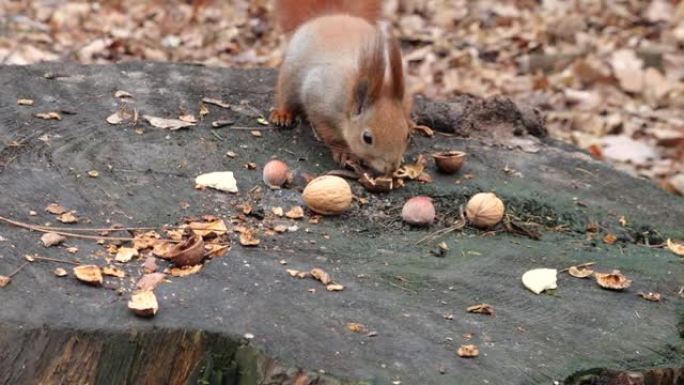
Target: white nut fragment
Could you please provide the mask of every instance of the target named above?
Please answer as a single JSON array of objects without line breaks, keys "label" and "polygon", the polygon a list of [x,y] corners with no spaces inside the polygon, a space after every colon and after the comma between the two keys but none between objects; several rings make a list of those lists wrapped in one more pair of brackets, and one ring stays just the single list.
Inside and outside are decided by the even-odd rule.
[{"label": "white nut fragment", "polygon": [[557,288],[557,269],[541,268],[529,270],[522,275],[522,282],[525,287],[536,294],[539,294],[546,290]]},{"label": "white nut fragment", "polygon": [[200,187],[208,187],[216,189],[222,191],[233,193],[237,193],[238,191],[237,183],[234,177],[233,172],[226,171],[224,172],[215,172],[199,175],[195,180],[195,184]]}]

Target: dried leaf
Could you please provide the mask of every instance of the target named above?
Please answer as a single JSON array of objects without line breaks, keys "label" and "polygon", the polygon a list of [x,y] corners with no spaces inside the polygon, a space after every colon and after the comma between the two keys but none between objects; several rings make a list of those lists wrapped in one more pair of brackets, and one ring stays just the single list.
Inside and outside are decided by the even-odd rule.
[{"label": "dried leaf", "polygon": [[200,237],[205,238],[217,237],[226,234],[228,230],[225,223],[222,219],[216,218],[212,218],[212,220],[200,222],[191,222],[187,224],[184,228],[189,228],[195,234]]},{"label": "dried leaf", "polygon": [[586,278],[592,276],[594,272],[589,268],[585,266],[571,266],[568,270],[568,274],[574,277],[579,278]]},{"label": "dried leaf", "polygon": [[170,119],[158,117],[147,115],[143,115],[143,118],[148,121],[150,125],[158,128],[167,129],[174,131],[183,128],[194,126],[195,124],[176,119]]},{"label": "dried leaf", "polygon": [[59,234],[52,232],[48,232],[41,236],[41,241],[45,247],[49,247],[61,244],[63,242],[67,239],[63,236]]},{"label": "dried leaf", "polygon": [[115,90],[114,97],[117,98],[132,98],[133,96],[132,94],[126,91],[122,90],[117,90],[116,92]]},{"label": "dried leaf", "polygon": [[143,275],[136,284],[136,288],[143,291],[151,291],[155,289],[158,285],[162,283],[162,282],[166,276],[164,273],[149,273]]},{"label": "dried leaf", "polygon": [[311,276],[315,279],[316,279],[325,285],[331,284],[332,280],[329,274],[323,270],[319,268],[313,268],[310,272]]},{"label": "dried leaf", "polygon": [[138,257],[139,255],[138,249],[135,247],[130,248],[128,247],[122,247],[118,249],[118,250],[115,257],[115,261],[122,263],[127,263],[135,257]]},{"label": "dried leaf", "polygon": [[102,267],[102,274],[108,276],[116,277],[119,278],[123,278],[125,277],[125,273],[123,270],[113,266],[109,266]]},{"label": "dried leaf", "polygon": [[50,203],[45,209],[48,213],[56,215],[60,215],[66,212],[67,210],[63,207],[60,205],[56,203]]},{"label": "dried leaf", "polygon": [[597,284],[603,288],[611,290],[622,290],[627,288],[631,285],[632,281],[628,279],[618,270],[615,270],[611,273],[601,273],[595,272],[594,274]]},{"label": "dried leaf", "polygon": [[684,243],[676,243],[674,242],[670,239],[667,240],[667,245],[668,249],[677,255],[680,256],[684,257]]},{"label": "dried leaf", "polygon": [[107,117],[106,120],[109,124],[116,125],[124,123],[135,122],[138,120],[138,114],[136,109],[130,109],[125,106],[121,106],[117,111]]},{"label": "dried leaf", "polygon": [[360,323],[352,322],[348,322],[346,325],[347,330],[348,330],[354,333],[358,333],[363,334],[368,333],[368,328],[364,325]]},{"label": "dried leaf", "polygon": [[466,309],[468,313],[474,313],[488,315],[494,315],[494,309],[491,305],[483,303],[484,304],[479,304],[471,306]]},{"label": "dried leaf", "polygon": [[198,122],[198,120],[194,115],[190,114],[183,114],[178,117],[179,120],[183,122],[190,123],[194,124]]},{"label": "dried leaf", "polygon": [[11,277],[0,275],[0,288],[1,288],[5,287],[11,283]]},{"label": "dried leaf", "polygon": [[479,349],[476,345],[470,344],[466,344],[468,345],[462,345],[458,348],[457,353],[460,357],[467,358],[473,358],[478,356],[479,354]]},{"label": "dried leaf", "polygon": [[246,230],[242,232],[241,231],[239,238],[240,243],[242,246],[249,247],[254,247],[259,245],[260,244],[260,240],[256,238],[252,230]]},{"label": "dried leaf", "polygon": [[73,268],[73,272],[76,278],[80,281],[87,284],[95,286],[100,286],[103,282],[103,278],[101,270],[98,266],[94,265],[81,265]]},{"label": "dried leaf", "polygon": [[17,101],[17,105],[26,106],[31,106],[34,104],[34,100],[30,99],[18,99]]},{"label": "dried leaf", "polygon": [[209,104],[228,109],[232,109],[232,105],[230,103],[224,102],[218,99],[205,97],[202,100],[203,103]]},{"label": "dried leaf", "polygon": [[285,214],[287,218],[294,219],[300,219],[304,217],[304,211],[302,207],[300,206],[294,206]]},{"label": "dried leaf", "polygon": [[302,279],[311,276],[310,272],[296,270],[294,269],[286,269],[287,273],[292,277]]},{"label": "dried leaf", "polygon": [[173,267],[169,269],[169,274],[174,277],[184,277],[197,273],[201,270],[203,265],[201,264],[197,264],[197,265],[178,267]]},{"label": "dried leaf", "polygon": [[58,216],[57,219],[60,222],[66,224],[73,224],[78,222],[78,218],[72,213],[74,212],[67,212]]},{"label": "dried leaf", "polygon": [[326,290],[331,292],[342,291],[343,291],[345,287],[343,285],[335,283],[331,283],[326,285]]},{"label": "dried leaf", "polygon": [[610,59],[610,62],[616,77],[619,81],[621,87],[628,92],[638,93],[642,91],[644,86],[643,61],[636,54],[634,50],[626,49],[621,49],[614,52]]},{"label": "dried leaf", "polygon": [[613,234],[612,233],[608,233],[603,237],[603,241],[605,244],[612,245],[617,241],[617,237]]},{"label": "dried leaf", "polygon": [[260,131],[256,130],[252,130],[251,132],[250,130],[250,134],[254,137],[262,137],[262,133]]},{"label": "dried leaf", "polygon": [[54,275],[58,277],[64,277],[68,275],[68,273],[65,269],[61,268],[56,268],[53,272]]},{"label": "dried leaf", "polygon": [[649,301],[654,302],[661,302],[662,298],[662,294],[654,292],[649,292],[643,293],[645,292],[641,292],[637,294],[642,298]]},{"label": "dried leaf", "polygon": [[42,113],[36,113],[34,116],[41,119],[48,120],[62,120],[62,116],[57,112],[46,112]]}]

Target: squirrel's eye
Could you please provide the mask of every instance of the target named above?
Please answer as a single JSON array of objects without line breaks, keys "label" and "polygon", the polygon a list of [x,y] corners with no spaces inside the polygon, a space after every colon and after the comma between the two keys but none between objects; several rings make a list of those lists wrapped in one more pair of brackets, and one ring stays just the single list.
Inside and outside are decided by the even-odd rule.
[{"label": "squirrel's eye", "polygon": [[362,135],[362,138],[365,143],[370,145],[371,144],[373,143],[373,138],[372,134],[368,131],[364,131]]}]

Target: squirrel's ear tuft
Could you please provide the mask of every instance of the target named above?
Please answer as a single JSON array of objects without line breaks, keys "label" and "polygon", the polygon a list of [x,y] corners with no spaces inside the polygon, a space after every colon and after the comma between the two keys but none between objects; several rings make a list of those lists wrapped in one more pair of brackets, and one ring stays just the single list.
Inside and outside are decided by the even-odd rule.
[{"label": "squirrel's ear tuft", "polygon": [[358,72],[355,81],[352,96],[352,111],[358,116],[364,109],[376,102],[381,95],[385,79],[386,66],[385,59],[385,39],[382,33],[378,31],[371,42],[367,46],[362,49],[359,58]]},{"label": "squirrel's ear tuft", "polygon": [[391,93],[393,97],[401,100],[404,98],[405,92],[404,72],[400,48],[399,41],[395,38],[390,36],[389,51],[389,60],[391,79]]}]

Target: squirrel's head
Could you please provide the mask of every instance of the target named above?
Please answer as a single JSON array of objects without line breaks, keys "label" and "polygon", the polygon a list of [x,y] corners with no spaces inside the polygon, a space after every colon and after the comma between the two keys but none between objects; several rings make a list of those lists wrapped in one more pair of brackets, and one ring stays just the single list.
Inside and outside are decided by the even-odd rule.
[{"label": "squirrel's head", "polygon": [[[386,56],[386,35],[379,33],[371,46],[361,53],[359,71],[354,82],[349,103],[347,126],[343,129],[345,140],[353,154],[358,157],[368,166],[377,172],[386,175],[390,174],[400,166],[409,141],[410,131],[409,109],[405,93],[404,74],[398,42],[391,38]],[[389,71],[387,71],[386,58],[389,59]]]}]

